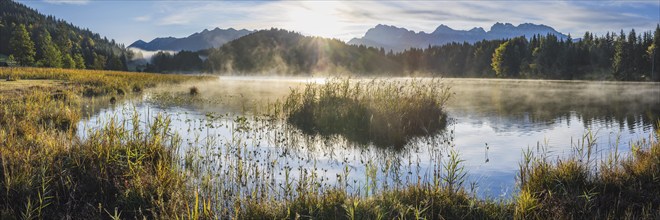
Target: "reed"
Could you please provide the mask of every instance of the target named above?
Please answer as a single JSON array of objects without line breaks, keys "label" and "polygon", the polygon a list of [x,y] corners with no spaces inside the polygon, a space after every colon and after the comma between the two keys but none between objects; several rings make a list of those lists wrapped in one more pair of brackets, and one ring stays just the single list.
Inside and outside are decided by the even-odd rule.
[{"label": "reed", "polygon": [[[550,161],[544,153],[535,154],[530,151],[526,152],[520,166],[519,177],[519,183],[521,191],[515,200],[517,216],[540,218],[613,219],[657,219],[660,215],[660,143],[652,138],[631,144],[632,153],[625,157],[621,155],[617,148],[604,160],[596,160],[595,140],[589,131],[575,147],[573,156],[566,158],[560,158],[556,161]],[[655,134],[660,134],[660,129]]]},{"label": "reed", "polygon": [[334,78],[323,84],[309,84],[301,91],[292,91],[285,100],[282,106],[288,122],[296,126],[307,134],[317,134],[326,136],[339,134],[350,140],[363,144],[371,143],[377,146],[387,148],[402,148],[411,138],[432,135],[446,128],[447,118],[443,110],[444,103],[450,98],[449,87],[444,85],[437,79],[426,81],[415,79],[396,81],[377,79],[362,81]]},{"label": "reed", "polygon": [[191,199],[187,192],[186,177],[180,170],[175,152],[176,141],[170,135],[170,129],[167,118],[157,116],[146,131],[139,132],[129,129],[130,122],[109,121],[83,141],[75,135],[81,116],[81,105],[86,101],[83,96],[122,95],[132,87],[145,88],[167,83],[175,83],[199,79],[194,77],[117,72],[30,68],[0,68],[0,78],[8,76],[19,78],[25,83],[35,79],[62,81],[53,87],[32,86],[25,89],[0,92],[0,152],[0,219],[102,218],[134,218],[140,216],[174,216]]},{"label": "reed", "polygon": [[[264,115],[235,115],[210,113],[178,123],[188,127],[173,127],[174,115],[157,114],[144,117],[130,105],[124,117],[110,116],[83,137],[76,136],[77,125],[81,118],[81,105],[91,101],[84,96],[121,96],[119,90],[127,93],[158,85],[204,79],[197,77],[114,72],[26,68],[0,69],[0,76],[17,75],[24,81],[37,79],[62,81],[53,87],[40,86],[18,91],[0,91],[0,171],[0,219],[39,219],[62,218],[85,219],[301,219],[609,219],[658,219],[660,215],[660,145],[655,137],[631,144],[632,154],[623,156],[617,148],[607,157],[596,157],[595,139],[588,133],[577,142],[573,156],[552,159],[543,150],[523,152],[518,178],[519,192],[510,200],[483,199],[470,192],[465,185],[469,172],[465,169],[457,145],[432,151],[433,170],[428,173],[416,173],[420,162],[398,160],[388,156],[360,158],[359,166],[340,161],[336,181],[328,182],[326,169],[307,159],[321,147],[350,151],[353,141],[343,142],[336,135],[351,139],[349,132],[363,131],[370,138],[361,141],[380,145],[376,137],[395,136],[382,146],[395,148],[413,138],[440,131],[443,127],[438,119],[446,117],[442,108],[449,95],[447,88],[413,80],[400,82],[332,80],[326,85],[309,85],[304,91],[293,91],[285,101],[276,105],[278,110]],[[181,104],[174,96],[198,100],[183,92],[158,98]],[[307,125],[313,134],[331,135],[335,137],[318,139],[300,135]],[[219,137],[209,129],[223,128],[227,136]],[[193,136],[180,137],[178,131],[196,131]],[[382,151],[382,148],[363,148],[359,151]],[[356,169],[364,169],[364,175],[353,176]],[[352,120],[364,120],[368,126],[361,126]],[[401,180],[402,173],[409,173],[410,180]],[[255,148],[266,142],[271,148]],[[87,87],[99,92],[88,93]],[[439,145],[439,140],[428,144]],[[292,123],[297,129],[288,129]]]}]

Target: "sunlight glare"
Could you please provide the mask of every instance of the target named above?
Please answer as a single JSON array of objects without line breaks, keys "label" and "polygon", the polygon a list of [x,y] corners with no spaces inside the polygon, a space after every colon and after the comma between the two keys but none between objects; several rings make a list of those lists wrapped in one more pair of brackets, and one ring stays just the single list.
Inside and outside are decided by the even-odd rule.
[{"label": "sunlight glare", "polygon": [[345,24],[340,20],[340,9],[344,4],[340,2],[324,1],[322,2],[301,2],[301,5],[292,10],[287,13],[289,21],[287,22],[286,26],[294,30],[305,34],[317,36],[323,36],[327,37],[332,36],[336,36],[344,31]]}]

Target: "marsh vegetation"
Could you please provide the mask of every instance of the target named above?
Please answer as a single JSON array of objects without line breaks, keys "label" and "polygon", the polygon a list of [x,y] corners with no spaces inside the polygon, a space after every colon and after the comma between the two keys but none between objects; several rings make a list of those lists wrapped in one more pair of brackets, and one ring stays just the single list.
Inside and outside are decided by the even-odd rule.
[{"label": "marsh vegetation", "polygon": [[[657,90],[656,85],[637,85],[648,90],[616,102],[630,107],[612,107],[616,111],[597,110],[571,102],[526,100],[537,107],[521,105],[525,97],[512,83],[522,87],[545,88],[558,93],[538,92],[532,96],[571,94],[610,102],[609,95],[593,96],[586,92],[551,83],[543,86],[523,82],[487,83],[467,81],[446,86],[453,79],[354,79],[316,80],[314,84],[305,84],[306,80],[266,80],[125,73],[119,72],[18,68],[2,68],[0,78],[13,74],[21,79],[17,83],[38,79],[40,87],[18,86],[0,91],[0,141],[1,164],[0,175],[0,214],[3,219],[42,218],[91,218],[226,219],[274,218],[359,219],[467,218],[473,219],[550,218],[657,218],[659,207],[660,146],[657,140],[657,117],[653,114],[658,99],[640,99]],[[497,188],[499,182],[507,186],[506,195],[484,189]],[[101,103],[109,97],[117,97],[114,105],[84,106]],[[472,136],[475,128],[493,128],[495,135],[476,130],[481,137]],[[504,173],[501,178],[486,178],[484,173]],[[617,130],[615,143],[607,137]],[[474,109],[468,116],[462,115],[463,109]],[[88,108],[98,108],[87,115],[82,112]],[[576,137],[567,137],[564,132],[575,132]],[[634,89],[623,89],[615,93],[626,93]]]},{"label": "marsh vegetation", "polygon": [[296,126],[308,134],[332,135],[339,134],[350,140],[363,144],[372,143],[377,146],[384,147],[400,148],[407,144],[411,138],[421,136],[430,136],[445,128],[447,121],[447,116],[443,111],[444,103],[450,98],[449,87],[442,84],[436,79],[425,81],[413,79],[400,81],[386,80],[356,81],[333,79],[321,85],[315,84],[308,84],[302,92],[294,90],[286,98],[283,107],[288,122]]}]

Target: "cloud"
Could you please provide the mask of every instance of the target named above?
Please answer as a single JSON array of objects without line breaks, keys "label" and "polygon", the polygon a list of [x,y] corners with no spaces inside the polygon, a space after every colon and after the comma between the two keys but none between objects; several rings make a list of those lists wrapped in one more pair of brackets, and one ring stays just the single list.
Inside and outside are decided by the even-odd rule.
[{"label": "cloud", "polygon": [[79,5],[85,5],[89,3],[91,1],[89,0],[44,0],[44,2],[52,4],[62,4]]},{"label": "cloud", "polygon": [[338,38],[345,40],[361,36],[370,28],[378,24],[389,24],[417,31],[431,32],[441,23],[456,29],[468,30],[474,27],[482,27],[487,30],[496,22],[507,22],[517,24],[529,22],[548,25],[564,33],[580,34],[587,30],[601,35],[608,31],[628,30],[634,28],[638,30],[648,30],[654,28],[660,18],[660,2],[612,1],[431,1],[400,2],[396,1],[369,2],[361,1],[346,1],[340,2],[324,1],[320,2],[292,1],[257,2],[194,2],[196,4],[165,1],[155,3],[160,5],[157,15],[153,16],[157,25],[166,26],[186,26],[203,24],[207,27],[262,29],[273,27],[283,28],[307,34]]},{"label": "cloud", "polygon": [[142,22],[149,21],[151,20],[151,16],[147,15],[141,15],[143,16],[138,16],[133,18],[133,20]]}]

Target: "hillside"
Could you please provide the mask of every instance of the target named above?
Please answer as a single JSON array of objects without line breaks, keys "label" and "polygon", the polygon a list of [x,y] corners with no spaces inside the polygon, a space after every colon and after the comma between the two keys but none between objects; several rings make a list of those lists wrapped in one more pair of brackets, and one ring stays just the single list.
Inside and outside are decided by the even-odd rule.
[{"label": "hillside", "polygon": [[660,56],[655,56],[653,62],[648,55],[648,50],[632,49],[628,48],[650,48],[658,52],[656,45],[660,42],[660,25],[653,31],[642,32],[639,40],[635,31],[617,33],[608,33],[603,36],[595,36],[587,31],[580,40],[574,41],[570,36],[565,39],[555,35],[535,35],[530,38],[518,37],[506,40],[484,40],[473,43],[450,43],[439,46],[432,46],[421,49],[412,48],[399,52],[387,52],[382,48],[369,47],[362,45],[350,45],[336,39],[304,36],[298,33],[279,29],[262,30],[229,42],[221,47],[208,50],[208,57],[198,52],[187,52],[180,55],[156,54],[151,64],[147,66],[147,71],[164,72],[189,72],[200,71],[223,74],[256,75],[262,74],[277,75],[419,75],[434,75],[456,77],[563,79],[584,79],[638,81],[658,80],[657,68],[650,67],[660,62]]},{"label": "hillside", "polygon": [[0,0],[0,54],[11,55],[20,65],[30,66],[98,69],[127,70],[126,64],[132,54],[119,44],[87,29],[77,27],[65,21],[51,16],[47,16],[22,4],[9,0]]},{"label": "hillside", "polygon": [[481,28],[474,28],[470,30],[455,30],[445,25],[438,26],[432,33],[416,32],[403,28],[385,25],[378,25],[368,30],[362,38],[354,38],[348,42],[349,44],[370,46],[379,48],[382,47],[387,50],[400,51],[411,48],[425,48],[429,46],[443,45],[450,43],[462,43],[464,42],[473,43],[484,40],[491,40],[508,39],[523,36],[530,38],[535,35],[545,35],[549,34],[557,36],[561,39],[566,39],[567,36],[546,25],[539,25],[528,23],[520,24],[519,26],[515,26],[509,23],[495,23],[488,32]]},{"label": "hillside", "polygon": [[298,33],[277,29],[269,29],[256,32],[230,42],[217,49],[212,49],[208,57],[209,71],[214,72],[244,73],[307,74],[323,72],[330,73],[378,73],[383,74],[395,72],[399,69],[398,63],[390,60],[382,50],[362,46],[348,45],[340,40],[305,36]]},{"label": "hillside", "polygon": [[217,48],[230,41],[254,32],[245,29],[237,30],[232,28],[226,29],[214,28],[216,29],[210,30],[205,29],[201,32],[193,34],[184,38],[164,37],[166,38],[156,38],[149,42],[146,42],[142,40],[138,40],[128,46],[135,48],[150,51],[168,50],[177,51],[185,50],[190,51],[195,51],[212,48]]}]

